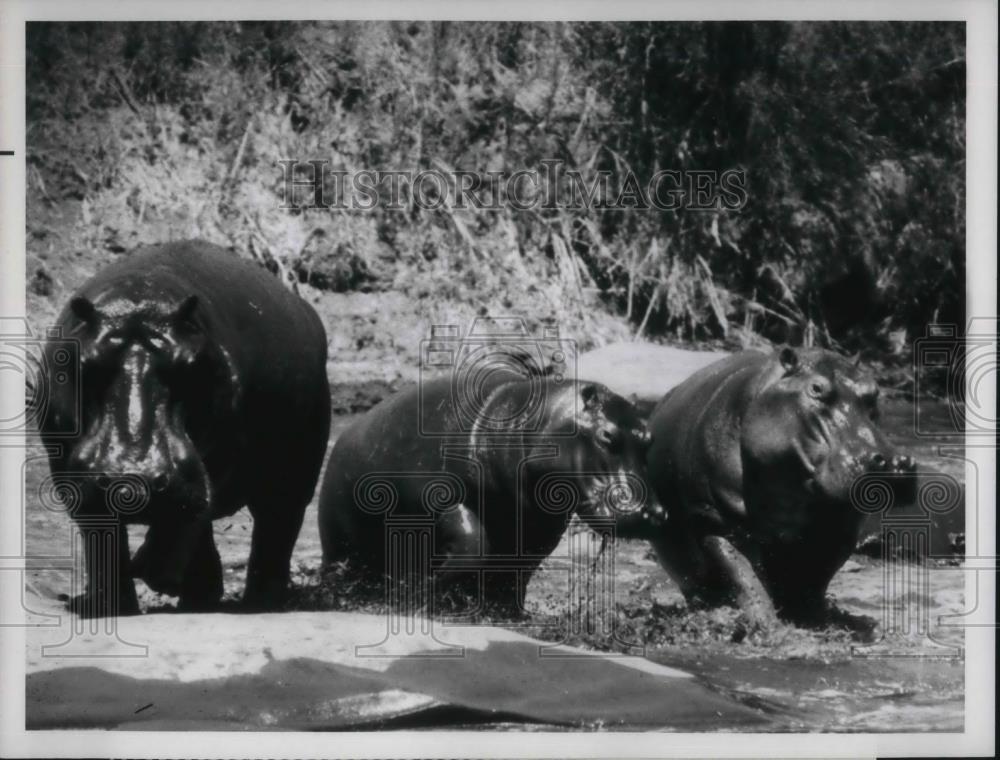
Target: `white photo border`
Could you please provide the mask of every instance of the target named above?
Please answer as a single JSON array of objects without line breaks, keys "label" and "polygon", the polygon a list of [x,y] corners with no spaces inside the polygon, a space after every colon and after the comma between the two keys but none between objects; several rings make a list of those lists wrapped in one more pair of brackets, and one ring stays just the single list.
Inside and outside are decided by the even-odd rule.
[{"label": "white photo border", "polygon": [[[0,315],[25,314],[25,22],[67,20],[383,19],[548,20],[693,20],[697,19],[900,20],[959,20],[967,22],[967,315],[997,315],[997,4],[988,0],[931,1],[791,0],[684,0],[667,3],[619,0],[614,3],[518,0],[501,3],[440,1],[415,4],[377,0],[354,2],[303,0],[293,4],[261,1],[143,0],[127,4],[116,0],[4,0],[0,5],[0,151],[14,151],[14,156],[0,156]],[[519,732],[491,733],[463,731],[417,731],[322,733],[68,731],[25,731],[25,629],[0,628],[0,756],[314,757],[514,757],[813,756],[836,757],[994,755],[995,707],[995,627],[967,628],[965,671],[965,732],[936,734],[740,734]],[[968,477],[980,477],[979,553],[995,557],[996,513],[985,506],[995,504],[996,448],[974,447],[970,439]],[[21,490],[16,478],[0,478],[0,532],[20,529]],[[966,573],[966,600],[975,599],[975,575],[979,575],[980,614],[995,625],[995,573]],[[0,572],[0,604],[5,614],[18,614],[21,574]],[[0,447],[0,473],[19,473],[24,450]],[[0,373],[0,393],[4,400],[24,396],[12,373]],[[995,403],[995,387],[986,396]]]}]

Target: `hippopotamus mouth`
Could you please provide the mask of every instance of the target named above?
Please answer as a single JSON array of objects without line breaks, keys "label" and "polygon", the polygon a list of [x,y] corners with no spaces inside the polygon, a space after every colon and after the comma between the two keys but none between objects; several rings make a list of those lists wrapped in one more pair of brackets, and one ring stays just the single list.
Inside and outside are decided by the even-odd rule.
[{"label": "hippopotamus mouth", "polygon": [[640,512],[648,507],[648,490],[642,479],[637,474],[621,469],[593,477],[578,508],[580,516],[584,518],[613,518]]},{"label": "hippopotamus mouth", "polygon": [[806,426],[806,433],[815,447],[816,453],[812,456],[807,452],[802,440],[796,437],[791,438],[791,447],[798,461],[807,474],[804,484],[807,491],[814,493],[818,490],[817,473],[825,458],[822,453],[831,451],[829,429],[822,417],[812,417],[812,424]]},{"label": "hippopotamus mouth", "polygon": [[858,478],[865,477],[883,480],[892,489],[897,503],[905,503],[913,499],[916,493],[916,464],[908,455],[897,453],[883,454],[875,450],[851,453],[843,449],[837,450],[829,421],[820,414],[810,418],[802,438],[792,437],[790,443],[795,457],[805,473],[803,485],[809,494],[839,497],[849,490]]},{"label": "hippopotamus mouth", "polygon": [[642,512],[649,504],[649,490],[644,479],[647,451],[653,441],[644,421],[633,404],[597,383],[581,380],[578,416],[573,418],[574,425],[580,428],[573,444],[561,449],[562,457],[555,470],[565,470],[578,485],[576,512],[583,520],[603,521]]},{"label": "hippopotamus mouth", "polygon": [[[835,450],[830,424],[820,413],[809,417],[802,437],[793,436],[790,441],[792,449],[807,475],[805,482],[807,489],[811,491],[819,487],[817,480],[823,467],[828,463]],[[812,454],[808,453],[806,443],[811,448]]]}]

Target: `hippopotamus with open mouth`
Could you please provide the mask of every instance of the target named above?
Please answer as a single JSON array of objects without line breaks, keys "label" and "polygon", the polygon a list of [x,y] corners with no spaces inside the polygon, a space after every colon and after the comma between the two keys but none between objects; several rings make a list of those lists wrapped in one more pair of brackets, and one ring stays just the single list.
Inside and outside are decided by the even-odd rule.
[{"label": "hippopotamus with open mouth", "polygon": [[653,440],[648,456],[648,478],[668,517],[653,529],[647,520],[623,520],[620,533],[649,536],[662,564],[676,580],[690,603],[712,605],[735,602],[763,624],[777,612],[788,620],[805,621],[821,619],[825,611],[825,592],[831,579],[854,549],[865,513],[858,507],[854,488],[862,477],[891,489],[897,505],[915,498],[917,469],[911,458],[896,451],[878,428],[878,386],[869,374],[837,353],[818,349],[785,348],[771,355],[749,350],[713,363],[671,390],[653,410],[649,425]]},{"label": "hippopotamus with open mouth", "polygon": [[[128,570],[155,590],[179,596],[182,609],[201,609],[216,603],[222,597],[222,570],[211,522],[249,505],[254,522],[244,601],[251,608],[269,608],[281,602],[288,582],[290,557],[321,466],[329,431],[330,405],[326,367],[327,347],[324,327],[313,309],[264,270],[217,246],[201,242],[182,242],[152,247],[132,254],[100,271],[76,292],[58,319],[62,342],[50,341],[46,351],[57,351],[67,338],[78,340],[80,359],[79,383],[46,383],[54,389],[40,426],[44,440],[51,445],[50,465],[53,475],[76,500],[67,506],[82,535],[87,575],[87,592],[71,601],[71,607],[86,617],[138,613],[137,597]],[[126,524],[148,524],[145,542],[130,561]]]},{"label": "hippopotamus with open mouth", "polygon": [[[481,402],[464,416],[452,377],[441,377],[404,391],[378,405],[340,436],[330,454],[319,502],[319,526],[325,565],[349,559],[362,578],[433,578],[434,591],[460,603],[469,602],[515,614],[523,607],[529,577],[556,547],[574,513],[591,526],[610,528],[617,514],[647,510],[650,495],[642,476],[650,436],[635,406],[602,385],[580,380],[557,380],[541,374],[530,377],[511,371],[494,371],[476,380],[474,394]],[[426,557],[407,556],[407,552],[427,540]]]}]

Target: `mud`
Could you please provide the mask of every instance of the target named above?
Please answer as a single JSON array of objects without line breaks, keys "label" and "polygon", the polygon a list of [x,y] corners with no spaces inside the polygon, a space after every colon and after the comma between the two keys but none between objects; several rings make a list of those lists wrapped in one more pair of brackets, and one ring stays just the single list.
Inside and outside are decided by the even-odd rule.
[{"label": "mud", "polygon": [[[526,616],[517,620],[482,617],[477,622],[497,624],[538,638],[590,648],[640,654],[655,662],[683,669],[749,706],[765,705],[767,731],[956,731],[963,727],[964,661],[958,655],[964,638],[957,618],[965,609],[963,573],[959,559],[947,555],[927,560],[927,583],[913,608],[927,621],[929,637],[911,632],[886,639],[886,599],[899,601],[899,586],[886,590],[886,561],[856,554],[836,576],[828,592],[833,611],[826,626],[811,630],[782,626],[770,632],[752,631],[736,610],[695,611],[687,608],[680,593],[642,542],[620,541],[601,549],[582,525],[573,524],[559,548],[542,566],[529,587]],[[318,571],[321,554],[314,502],[309,508],[293,559],[293,592],[288,609],[384,612],[382,590],[351,587],[336,572],[323,578]],[[73,528],[66,515],[40,507],[36,491],[48,468],[43,458],[31,460],[26,470],[26,542],[30,556],[68,556]],[[252,522],[245,510],[215,524],[215,535],[224,564],[226,593],[223,609],[235,610],[243,586]],[[963,461],[938,455],[938,441],[910,436],[912,408],[898,401],[886,409],[887,426],[893,438],[935,468],[962,480]],[[71,586],[67,569],[39,569],[29,572],[29,592],[45,598],[64,598]],[[162,614],[163,626],[169,626],[176,600],[156,594],[138,583],[140,603],[145,612]],[[351,415],[334,417],[332,439],[352,421]],[[132,551],[142,542],[143,526],[129,530]],[[458,725],[478,724],[479,719],[471,715],[455,716]],[[912,561],[893,560],[895,569],[918,568]],[[962,525],[961,515],[949,515],[951,528]],[[604,609],[593,603],[600,597],[613,600]],[[577,561],[570,561],[570,541],[575,541]],[[896,656],[874,656],[891,649]],[[611,587],[610,597],[598,592]],[[517,728],[517,720],[502,725]]]}]

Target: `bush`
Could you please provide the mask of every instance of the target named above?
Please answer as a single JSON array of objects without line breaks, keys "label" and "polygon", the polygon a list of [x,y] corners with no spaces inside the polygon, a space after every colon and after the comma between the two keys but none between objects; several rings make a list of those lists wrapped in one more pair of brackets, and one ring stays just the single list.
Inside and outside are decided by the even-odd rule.
[{"label": "bush", "polygon": [[[84,205],[80,244],[113,252],[171,235],[204,237],[245,251],[300,282],[338,291],[393,289],[482,309],[516,310],[562,321],[578,334],[592,334],[605,314],[647,337],[751,344],[763,339],[822,344],[853,350],[885,347],[889,335],[921,336],[928,321],[964,321],[964,31],[959,23],[614,23],[285,22],[28,24],[29,161],[33,188],[51,202],[74,197]],[[329,158],[333,169],[464,169],[472,171],[538,169],[546,158],[558,158],[589,182],[606,170],[616,194],[632,171],[642,182],[660,169],[736,169],[746,172],[749,202],[739,210],[675,211],[569,208],[298,212],[280,209],[280,158]]]}]

